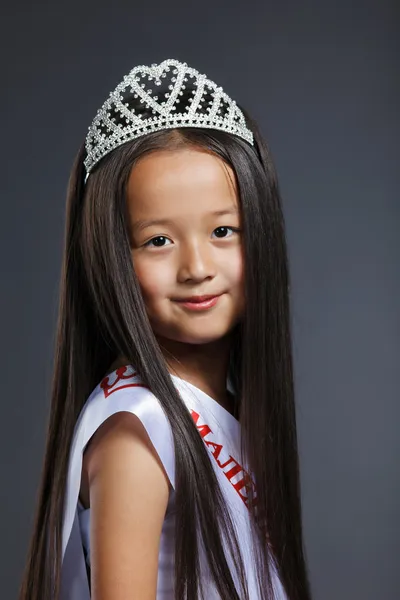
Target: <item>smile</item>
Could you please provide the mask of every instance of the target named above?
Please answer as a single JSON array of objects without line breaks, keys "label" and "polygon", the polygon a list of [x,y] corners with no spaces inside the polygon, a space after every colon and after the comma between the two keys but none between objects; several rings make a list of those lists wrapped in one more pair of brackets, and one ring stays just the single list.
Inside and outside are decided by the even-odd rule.
[{"label": "smile", "polygon": [[215,296],[213,297],[201,302],[178,301],[175,301],[182,307],[192,311],[203,311],[211,308],[216,305],[218,301],[221,296]]}]

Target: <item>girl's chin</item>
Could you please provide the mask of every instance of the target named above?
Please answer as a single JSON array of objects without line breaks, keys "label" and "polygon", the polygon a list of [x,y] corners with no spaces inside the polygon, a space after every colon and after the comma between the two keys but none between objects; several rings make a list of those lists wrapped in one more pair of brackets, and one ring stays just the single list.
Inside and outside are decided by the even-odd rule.
[{"label": "girl's chin", "polygon": [[210,344],[216,342],[220,340],[228,334],[230,330],[222,331],[220,327],[218,330],[210,328],[207,332],[204,327],[198,330],[189,330],[181,331],[178,333],[176,332],[167,337],[172,341],[179,342],[185,344],[199,345]]},{"label": "girl's chin", "polygon": [[234,328],[238,321],[231,322],[227,320],[222,323],[220,317],[215,319],[211,317],[198,318],[200,315],[195,315],[188,318],[179,318],[179,322],[175,319],[168,324],[155,323],[153,319],[151,323],[156,335],[160,342],[171,343],[193,344],[200,345],[214,343],[228,335]]}]

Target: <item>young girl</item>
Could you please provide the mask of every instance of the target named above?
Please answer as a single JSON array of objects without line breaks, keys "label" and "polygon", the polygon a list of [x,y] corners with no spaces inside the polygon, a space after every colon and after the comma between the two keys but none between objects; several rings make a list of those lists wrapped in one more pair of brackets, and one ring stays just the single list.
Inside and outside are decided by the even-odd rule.
[{"label": "young girl", "polygon": [[73,167],[68,190],[67,219],[50,421],[36,520],[19,600],[152,600],[187,599],[310,600],[310,594],[303,549],[289,308],[289,283],[284,224],[276,176],[268,150],[253,120],[217,85],[185,63],[168,59],[158,65],[134,67],[97,113]]}]

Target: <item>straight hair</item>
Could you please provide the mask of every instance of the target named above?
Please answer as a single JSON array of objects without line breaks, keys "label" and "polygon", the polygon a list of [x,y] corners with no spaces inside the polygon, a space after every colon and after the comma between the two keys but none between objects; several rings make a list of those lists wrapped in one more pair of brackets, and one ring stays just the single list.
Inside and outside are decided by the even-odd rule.
[{"label": "straight hair", "polygon": [[[203,546],[211,576],[222,600],[250,600],[242,557],[230,514],[223,497],[208,452],[191,416],[171,380],[166,361],[150,324],[131,256],[126,190],[131,169],[140,158],[150,152],[191,147],[212,153],[232,168],[236,178],[243,229],[245,308],[243,318],[233,332],[231,371],[237,392],[236,399],[241,431],[241,455],[245,457],[256,486],[247,489],[255,562],[260,598],[273,600],[271,560],[290,600],[311,600],[303,545],[290,316],[289,274],[284,219],[276,174],[268,147],[251,117],[241,108],[254,137],[254,146],[226,132],[202,128],[179,128],[151,133],[124,144],[103,157],[84,185],[86,152],[83,144],[75,160],[68,185],[65,234],[50,411],[44,460],[33,528],[19,600],[58,600],[60,590],[62,525],[70,447],[76,421],[88,397],[117,356],[126,356],[160,403],[171,426],[175,447],[176,493],[175,594],[176,600],[193,600],[204,597],[199,574],[199,548]],[[236,588],[224,550],[224,543],[234,562],[240,589]]]}]

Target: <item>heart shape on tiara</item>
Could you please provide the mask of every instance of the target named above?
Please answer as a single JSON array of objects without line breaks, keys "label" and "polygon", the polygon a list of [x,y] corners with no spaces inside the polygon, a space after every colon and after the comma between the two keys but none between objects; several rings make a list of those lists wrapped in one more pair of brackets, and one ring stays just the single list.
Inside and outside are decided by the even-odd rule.
[{"label": "heart shape on tiara", "polygon": [[[185,83],[191,78],[192,87],[196,89],[196,81],[198,78],[198,73],[191,73],[186,64],[173,59],[167,59],[158,65],[146,66],[138,66],[133,69],[127,77],[127,82],[132,92],[137,94],[145,105],[152,108],[155,112],[164,115],[169,114],[175,105],[180,102],[180,96],[186,88]],[[161,92],[161,87],[164,82],[164,88],[168,83],[168,89]]]}]

